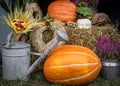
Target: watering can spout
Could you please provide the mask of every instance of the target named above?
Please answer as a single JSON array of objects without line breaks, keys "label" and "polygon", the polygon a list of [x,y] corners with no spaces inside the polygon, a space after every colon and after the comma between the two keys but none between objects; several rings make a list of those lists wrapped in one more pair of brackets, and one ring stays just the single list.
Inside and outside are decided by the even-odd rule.
[{"label": "watering can spout", "polygon": [[40,57],[28,68],[26,76],[27,74],[27,76],[31,74],[29,73],[33,73],[32,72],[37,66],[39,64],[44,60],[49,52],[57,45],[59,41],[63,40],[68,41],[69,39],[69,38],[65,31],[59,30],[57,32],[57,37],[53,44],[42,53],[44,54],[40,54]]}]

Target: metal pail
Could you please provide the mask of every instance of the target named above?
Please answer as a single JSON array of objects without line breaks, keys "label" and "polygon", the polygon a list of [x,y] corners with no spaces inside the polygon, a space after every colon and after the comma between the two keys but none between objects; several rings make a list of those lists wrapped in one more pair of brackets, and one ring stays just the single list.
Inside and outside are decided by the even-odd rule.
[{"label": "metal pail", "polygon": [[118,79],[120,76],[120,63],[115,61],[116,62],[112,61],[102,61],[102,68],[100,73],[101,77],[105,79],[106,80],[111,80]]},{"label": "metal pail", "polygon": [[7,45],[3,45],[2,48],[2,64],[3,68],[2,71],[3,79],[8,80],[14,80],[18,79],[23,80],[28,80],[29,78],[30,77],[25,75],[27,74],[25,74],[30,65],[30,54],[29,56],[30,48],[30,44],[29,44],[22,42],[14,42],[12,43],[11,44],[10,42],[9,47]]}]

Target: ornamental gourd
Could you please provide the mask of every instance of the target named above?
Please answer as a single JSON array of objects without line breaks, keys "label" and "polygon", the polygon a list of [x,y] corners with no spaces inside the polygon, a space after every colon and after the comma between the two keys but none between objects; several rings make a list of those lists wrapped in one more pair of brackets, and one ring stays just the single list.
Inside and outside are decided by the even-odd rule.
[{"label": "ornamental gourd", "polygon": [[101,64],[100,60],[96,54],[91,50],[88,48],[82,46],[72,45],[63,45],[65,46],[60,46],[55,48],[55,49],[51,51],[46,60],[44,64],[44,72],[45,78],[49,81],[53,83],[64,84],[68,85],[70,84],[79,85],[83,85],[88,83],[95,79],[96,77],[99,73],[101,68]]},{"label": "ornamental gourd", "polygon": [[86,29],[90,29],[92,27],[92,23],[91,20],[90,20],[86,18],[82,19],[78,19],[77,22],[78,28],[83,29],[83,28]]},{"label": "ornamental gourd", "polygon": [[77,14],[76,7],[75,3],[71,2],[67,0],[59,0],[52,2],[48,7],[48,12],[52,18],[60,20],[63,22],[65,22],[65,23],[69,21],[75,21],[77,17]]}]

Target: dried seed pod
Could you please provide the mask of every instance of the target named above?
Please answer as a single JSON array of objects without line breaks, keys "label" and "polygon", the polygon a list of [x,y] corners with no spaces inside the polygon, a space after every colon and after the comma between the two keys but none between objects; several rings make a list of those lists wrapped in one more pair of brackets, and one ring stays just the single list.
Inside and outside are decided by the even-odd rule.
[{"label": "dried seed pod", "polygon": [[109,24],[110,23],[110,19],[108,15],[104,13],[95,13],[92,18],[92,23],[93,25],[97,25],[100,26],[98,25],[103,26],[101,25]]}]

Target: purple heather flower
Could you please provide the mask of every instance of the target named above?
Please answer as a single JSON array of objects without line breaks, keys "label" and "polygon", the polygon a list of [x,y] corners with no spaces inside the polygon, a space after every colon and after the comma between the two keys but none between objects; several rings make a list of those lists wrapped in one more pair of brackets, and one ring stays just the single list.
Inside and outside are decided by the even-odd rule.
[{"label": "purple heather flower", "polygon": [[72,2],[76,3],[78,1],[76,0],[72,0]]},{"label": "purple heather flower", "polygon": [[109,36],[105,41],[106,45],[105,47],[106,49],[106,53],[110,53],[108,54],[112,53],[111,48],[111,40]]},{"label": "purple heather flower", "polygon": [[88,1],[89,0],[85,0],[83,1],[87,3]]},{"label": "purple heather flower", "polygon": [[97,45],[100,51],[102,50],[102,46],[104,42],[104,39],[101,35],[98,39],[98,41]]},{"label": "purple heather flower", "polygon": [[98,7],[99,1],[99,0],[96,0],[96,4]]},{"label": "purple heather flower", "polygon": [[[79,1],[83,1],[87,3],[88,3],[89,6],[96,7],[98,6],[99,0],[78,0]],[[73,1],[74,1],[75,0],[73,0]],[[77,0],[76,0],[76,1],[77,1]]]},{"label": "purple heather flower", "polygon": [[100,54],[100,56],[106,55],[105,56],[106,58],[110,57],[114,57],[113,58],[117,55],[120,54],[120,42],[114,39],[112,39],[109,37],[106,39],[105,39],[101,36],[100,36],[97,41],[98,50]]}]

